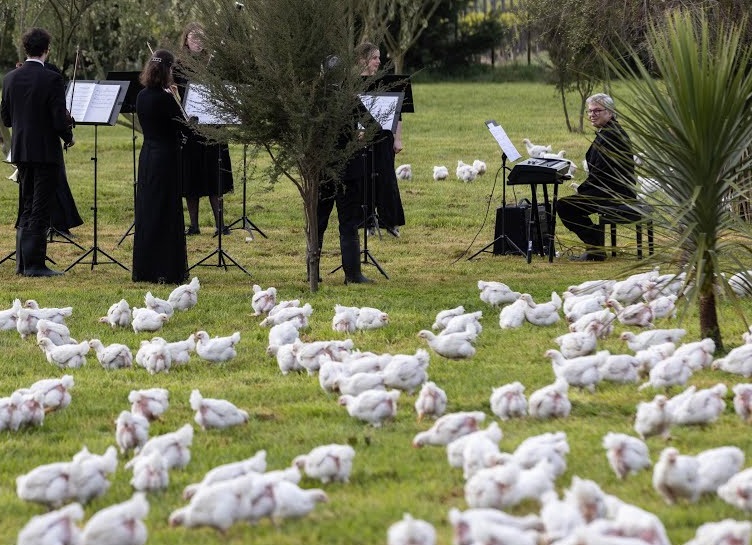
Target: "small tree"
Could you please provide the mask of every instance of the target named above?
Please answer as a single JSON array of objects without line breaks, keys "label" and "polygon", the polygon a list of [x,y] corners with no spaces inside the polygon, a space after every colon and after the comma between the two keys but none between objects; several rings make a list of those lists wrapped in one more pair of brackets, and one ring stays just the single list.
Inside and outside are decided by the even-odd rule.
[{"label": "small tree", "polygon": [[712,30],[706,16],[677,11],[649,28],[647,48],[660,79],[654,79],[636,51],[632,50],[633,69],[611,60],[611,67],[624,78],[627,88],[624,98],[617,103],[626,105],[622,115],[629,128],[635,148],[643,157],[643,175],[656,181],[661,190],[655,205],[656,229],[667,238],[666,250],[658,254],[659,261],[683,264],[687,273],[687,282],[691,287],[687,300],[698,302],[701,336],[713,338],[718,349],[723,349],[716,305],[716,294],[722,291],[737,301],[721,274],[728,269],[730,273],[749,269],[750,237],[748,228],[732,210],[729,197],[738,191],[740,178],[751,169],[752,161],[745,152],[752,138],[752,110],[748,99],[752,94],[752,50],[741,42],[743,24],[721,24]]},{"label": "small tree", "polygon": [[[207,86],[217,106],[241,122],[230,129],[234,140],[263,147],[272,159],[274,176],[288,178],[297,187],[303,202],[308,263],[311,271],[319,271],[319,245],[317,227],[317,207],[320,185],[336,183],[345,161],[374,135],[357,131],[358,92],[362,91],[363,82],[356,65],[351,38],[353,30],[335,22],[345,21],[352,12],[346,2],[339,0],[255,0],[239,10],[231,3],[216,4],[213,0],[198,0],[197,5],[206,29],[204,46],[215,53],[208,67],[185,59],[192,79]],[[311,273],[309,277],[312,292],[318,288],[318,274]],[[216,131],[201,129],[210,136],[221,137]]]}]

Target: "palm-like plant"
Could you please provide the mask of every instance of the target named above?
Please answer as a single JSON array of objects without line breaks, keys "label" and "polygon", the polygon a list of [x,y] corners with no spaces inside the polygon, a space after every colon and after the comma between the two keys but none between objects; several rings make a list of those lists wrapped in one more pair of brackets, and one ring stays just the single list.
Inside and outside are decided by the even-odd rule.
[{"label": "palm-like plant", "polygon": [[726,270],[740,271],[750,269],[741,262],[752,252],[748,226],[731,210],[730,197],[739,191],[739,179],[750,167],[750,159],[743,153],[752,139],[752,50],[741,41],[743,25],[722,25],[712,29],[705,16],[678,11],[668,15],[661,24],[653,23],[648,31],[648,50],[660,79],[655,77],[633,52],[634,66],[627,68],[611,60],[611,65],[626,82],[626,94],[619,102],[628,106],[620,114],[628,126],[637,152],[643,156],[642,175],[655,180],[660,188],[654,208],[656,227],[666,237],[667,245],[656,255],[659,261],[677,263],[685,267],[689,286],[687,302],[699,301],[700,334],[713,338],[718,348],[723,349],[716,307],[716,296],[723,292],[735,298],[721,274]]}]

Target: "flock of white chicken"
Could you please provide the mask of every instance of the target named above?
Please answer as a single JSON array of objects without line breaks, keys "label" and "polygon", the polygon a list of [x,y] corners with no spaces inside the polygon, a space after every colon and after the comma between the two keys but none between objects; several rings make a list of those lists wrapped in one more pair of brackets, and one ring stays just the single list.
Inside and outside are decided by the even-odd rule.
[{"label": "flock of white chicken", "polygon": [[[662,390],[651,400],[636,407],[634,429],[637,436],[609,432],[602,440],[608,462],[620,480],[652,468],[654,490],[668,503],[697,501],[703,494],[714,494],[743,511],[752,512],[752,469],[743,470],[745,454],[736,446],[721,446],[690,456],[665,447],[653,465],[645,437],[669,437],[673,426],[712,425],[725,410],[727,386],[721,383],[705,390],[692,386],[669,398],[666,389],[685,385],[695,370],[711,368],[752,377],[752,331],[744,336],[745,344],[714,360],[715,344],[709,339],[680,344],[686,330],[655,328],[654,320],[671,318],[684,285],[683,275],[661,275],[657,269],[618,280],[587,281],[541,302],[500,282],[478,281],[480,301],[499,312],[500,329],[519,328],[525,323],[545,327],[566,320],[570,331],[554,339],[557,346],[544,352],[551,361],[552,383],[525,396],[525,386],[517,381],[491,388],[490,411],[502,422],[515,418],[567,418],[572,408],[568,390],[575,387],[594,395],[604,380]],[[483,411],[445,412],[450,404],[445,391],[428,377],[430,352],[419,348],[412,354],[379,354],[357,350],[352,339],[303,342],[299,331],[308,326],[314,308],[297,300],[277,301],[277,289],[254,286],[250,302],[255,316],[264,316],[258,326],[270,328],[267,354],[276,358],[280,373],[303,372],[316,377],[325,393],[339,393],[338,401],[351,417],[381,428],[396,416],[400,395],[418,393],[414,406],[418,420],[433,419],[431,427],[413,436],[413,447],[445,446],[449,467],[463,470],[466,511],[449,510],[455,544],[669,545],[665,530],[657,516],[605,492],[595,482],[575,476],[561,499],[556,491],[557,479],[566,471],[569,446],[565,432],[554,432],[528,437],[512,452],[501,451],[502,428],[494,421],[482,428],[487,416]],[[147,539],[148,494],[168,488],[170,471],[190,464],[194,427],[187,423],[175,431],[150,437],[150,423],[170,409],[169,391],[159,388],[130,391],[130,410],[123,410],[114,421],[114,445],[98,456],[84,448],[69,460],[39,466],[16,478],[18,498],[45,506],[52,511],[32,518],[18,535],[18,544],[142,545]],[[331,443],[295,457],[286,469],[267,472],[266,451],[212,469],[182,492],[186,504],[172,511],[170,526],[209,526],[224,532],[236,523],[305,516],[328,497],[324,490],[299,487],[302,474],[323,483],[348,482],[356,453],[352,446]],[[206,361],[219,362],[234,359],[240,335],[211,339],[205,331],[171,343],[159,337],[143,342],[134,359],[125,345],[104,346],[96,339],[78,344],[64,325],[71,308],[42,308],[34,301],[18,302],[0,313],[0,329],[15,330],[24,338],[34,335],[50,363],[63,370],[82,366],[90,346],[104,369],[110,370],[137,364],[154,374],[188,362],[193,352]],[[46,415],[66,408],[72,401],[73,375],[42,380],[0,399],[0,430],[42,425]],[[460,306],[438,312],[431,330],[418,332],[434,353],[448,359],[472,359],[481,328],[482,311],[468,312]],[[124,300],[114,304],[102,321],[116,327],[132,327],[136,333],[161,329],[175,310],[188,310],[197,304],[197,278],[162,301],[147,293],[144,309],[131,309]],[[249,414],[225,399],[207,399],[195,388],[187,400],[202,430],[246,424]],[[83,506],[106,493],[118,464],[117,451],[130,458],[124,468],[132,471],[133,497],[95,513],[82,528]],[[349,333],[388,326],[389,314],[375,308],[335,306],[331,330]],[[750,544],[752,523],[726,520],[700,526],[690,545],[735,543]],[[386,530],[388,545],[429,545],[437,543],[434,525],[407,514]],[[613,354],[598,348],[599,342],[613,334],[616,323],[645,329],[639,333],[625,331],[619,336],[632,353]],[[752,383],[733,385],[735,411],[744,421],[752,421]],[[540,513],[514,517],[503,511],[526,500],[539,502]],[[138,311],[149,311],[135,324]]]}]

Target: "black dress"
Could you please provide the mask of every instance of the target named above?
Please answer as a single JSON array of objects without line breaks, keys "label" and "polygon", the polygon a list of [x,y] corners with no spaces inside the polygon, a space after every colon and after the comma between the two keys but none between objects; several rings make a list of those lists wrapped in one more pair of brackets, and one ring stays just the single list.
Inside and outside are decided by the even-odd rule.
[{"label": "black dress", "polygon": [[395,170],[394,134],[388,130],[382,130],[373,145],[373,158],[375,165],[376,178],[374,186],[375,204],[378,215],[380,227],[385,228],[392,228],[405,225],[405,216]]},{"label": "black dress", "polygon": [[[183,175],[182,196],[189,198],[195,198],[225,194],[234,190],[233,176],[228,144],[210,142],[196,131],[188,130],[186,134],[187,140],[183,149],[182,160]],[[181,96],[185,96],[186,89],[189,81],[183,73],[179,62],[173,74]]]},{"label": "black dress", "polygon": [[54,229],[63,233],[75,227],[82,225],[83,221],[79,213],[68,183],[65,166],[63,164],[60,171],[60,178],[56,187],[55,198],[51,207],[51,224]]},{"label": "black dress", "polygon": [[139,157],[137,191],[135,210],[135,231],[133,253],[133,281],[179,284],[187,279],[187,255],[180,182],[180,145],[183,127],[180,110],[173,96],[162,89],[145,88],[137,95],[136,108],[144,139]]}]

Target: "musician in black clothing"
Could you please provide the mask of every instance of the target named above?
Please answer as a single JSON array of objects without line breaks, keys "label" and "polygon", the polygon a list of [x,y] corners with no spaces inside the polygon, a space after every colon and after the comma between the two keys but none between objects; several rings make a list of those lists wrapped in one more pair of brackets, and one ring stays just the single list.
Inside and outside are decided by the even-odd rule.
[{"label": "musician in black clothing", "polygon": [[586,252],[571,259],[581,261],[603,261],[606,257],[604,246],[604,231],[590,219],[590,215],[636,198],[634,166],[631,143],[627,134],[616,119],[613,99],[608,95],[600,93],[591,96],[586,100],[588,117],[591,123],[596,129],[596,137],[586,154],[588,173],[586,180],[577,188],[577,194],[561,198],[558,202],[557,213],[563,224],[577,235],[586,245]]}]

